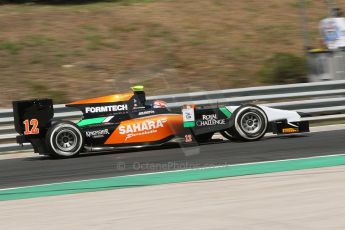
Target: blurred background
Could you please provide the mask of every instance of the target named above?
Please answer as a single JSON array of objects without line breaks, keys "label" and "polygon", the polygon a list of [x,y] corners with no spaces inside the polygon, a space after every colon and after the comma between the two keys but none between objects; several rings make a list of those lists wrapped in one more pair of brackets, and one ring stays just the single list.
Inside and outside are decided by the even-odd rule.
[{"label": "blurred background", "polygon": [[318,69],[321,60],[326,60],[335,51],[328,51],[320,32],[320,21],[327,17],[336,16],[332,7],[345,8],[345,2],[301,0],[243,0],[239,1],[221,0],[124,0],[102,1],[8,1],[0,0],[0,82],[1,86],[0,107],[9,107],[12,100],[40,97],[54,98],[55,103],[63,103],[79,99],[128,91],[129,86],[136,84],[144,84],[148,95],[153,95],[244,87],[261,85],[280,84],[318,80],[331,80],[334,76],[323,76],[324,70]]}]

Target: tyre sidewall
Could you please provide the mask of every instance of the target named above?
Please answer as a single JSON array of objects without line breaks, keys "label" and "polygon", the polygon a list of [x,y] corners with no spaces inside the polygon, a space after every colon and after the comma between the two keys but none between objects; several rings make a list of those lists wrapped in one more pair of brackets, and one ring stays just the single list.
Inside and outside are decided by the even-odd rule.
[{"label": "tyre sidewall", "polygon": [[226,130],[224,130],[220,132],[223,137],[229,140],[236,141],[234,140],[238,140],[237,136],[234,130],[230,128]]}]

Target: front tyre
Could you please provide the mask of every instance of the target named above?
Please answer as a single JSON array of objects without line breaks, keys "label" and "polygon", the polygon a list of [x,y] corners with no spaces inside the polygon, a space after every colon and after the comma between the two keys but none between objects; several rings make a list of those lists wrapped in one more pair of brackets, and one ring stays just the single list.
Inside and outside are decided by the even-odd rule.
[{"label": "front tyre", "polygon": [[235,133],[234,135],[234,131],[230,129],[225,130],[221,131],[220,130],[221,135],[225,138],[232,141],[236,141],[237,140],[236,135]]},{"label": "front tyre", "polygon": [[237,138],[247,141],[253,141],[261,139],[266,133],[268,128],[268,119],[266,114],[260,107],[253,105],[243,105],[236,110],[234,115],[234,125],[233,132]]},{"label": "front tyre", "polygon": [[68,158],[77,156],[80,152],[84,145],[84,138],[78,126],[71,122],[67,121],[59,121],[52,126],[48,131],[46,137],[46,144],[48,148],[50,155],[54,157],[61,158]]}]

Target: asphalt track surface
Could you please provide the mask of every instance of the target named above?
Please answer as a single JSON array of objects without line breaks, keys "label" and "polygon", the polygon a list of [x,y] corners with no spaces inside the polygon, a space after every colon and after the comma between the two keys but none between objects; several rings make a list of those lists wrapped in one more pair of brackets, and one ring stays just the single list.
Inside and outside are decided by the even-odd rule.
[{"label": "asphalt track surface", "polygon": [[182,148],[175,146],[162,149],[142,149],[135,151],[123,151],[85,154],[77,158],[55,160],[45,157],[33,157],[3,160],[0,161],[0,188],[7,188],[70,181],[126,175],[138,174],[161,171],[166,171],[222,165],[226,165],[278,160],[304,158],[308,157],[341,154],[345,154],[345,130],[313,133],[302,135],[296,135],[281,137],[268,137],[256,142],[227,142],[221,141],[196,147]]}]

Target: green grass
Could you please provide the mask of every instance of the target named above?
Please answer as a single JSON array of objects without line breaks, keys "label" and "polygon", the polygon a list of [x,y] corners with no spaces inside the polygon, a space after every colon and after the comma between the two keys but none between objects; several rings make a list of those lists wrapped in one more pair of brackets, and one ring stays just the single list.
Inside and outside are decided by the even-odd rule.
[{"label": "green grass", "polygon": [[306,9],[310,7],[312,7],[313,1],[311,0],[300,0],[296,1],[293,1],[288,3],[289,6],[292,7],[296,8],[305,7]]},{"label": "green grass", "polygon": [[23,46],[28,47],[36,47],[44,45],[50,42],[55,42],[55,40],[54,38],[50,38],[44,35],[40,34],[33,34],[31,35],[27,36],[21,40],[23,41],[22,42]]},{"label": "green grass", "polygon": [[138,29],[140,28],[136,25],[129,25],[123,26],[117,25],[112,27],[111,26],[110,32],[115,34],[120,33],[128,33],[132,32],[140,30]]},{"label": "green grass", "polygon": [[43,58],[39,55],[35,55],[33,56],[32,57],[30,61],[29,59],[29,64],[34,64],[32,65],[36,64],[40,64],[44,63],[44,62]]},{"label": "green grass", "polygon": [[199,46],[207,43],[207,39],[205,39],[205,37],[200,36],[196,35],[194,36],[189,40],[189,44],[193,46]]},{"label": "green grass", "polygon": [[77,57],[84,57],[85,56],[85,52],[83,50],[79,49],[72,49],[70,52],[71,55]]},{"label": "green grass", "polygon": [[86,48],[89,50],[99,50],[103,48],[107,48],[118,49],[119,47],[119,45],[114,41],[113,40],[97,34],[88,34],[90,35],[86,35],[84,38],[86,41]]},{"label": "green grass", "polygon": [[86,48],[90,50],[97,50],[101,49],[102,45],[102,37],[98,35],[92,34],[94,35],[89,35],[85,36],[85,39],[87,42]]},{"label": "green grass", "polygon": [[15,41],[10,40],[0,41],[0,50],[2,50],[11,55],[16,55],[20,54],[21,51],[27,48],[39,47],[42,46],[47,45],[50,41],[51,43],[55,42],[55,38],[50,38],[46,36],[39,34],[31,34],[22,37]]},{"label": "green grass", "polygon": [[15,55],[19,54],[22,49],[22,47],[20,43],[11,41],[4,41],[0,42],[0,50],[2,50],[8,53],[8,54]]}]

